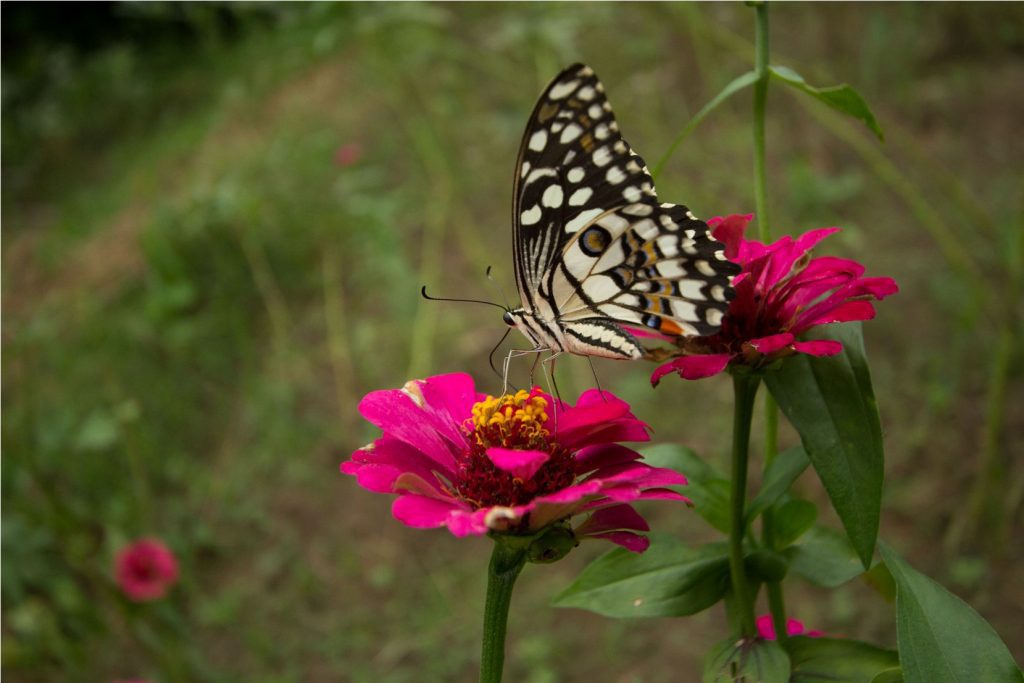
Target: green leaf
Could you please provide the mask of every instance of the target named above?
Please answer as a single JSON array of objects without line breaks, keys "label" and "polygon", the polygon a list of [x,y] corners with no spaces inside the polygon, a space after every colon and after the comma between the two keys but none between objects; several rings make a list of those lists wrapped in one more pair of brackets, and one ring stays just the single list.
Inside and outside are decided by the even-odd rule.
[{"label": "green leaf", "polygon": [[846,84],[821,88],[817,88],[808,84],[804,78],[792,69],[782,66],[769,66],[768,70],[772,77],[792,87],[813,97],[839,111],[861,121],[877,136],[880,141],[884,141],[884,134],[863,97],[854,89]]},{"label": "green leaf", "polygon": [[[778,582],[783,580],[788,570],[788,558],[783,554],[764,548],[759,548],[745,556],[744,561],[749,577],[760,582]],[[756,595],[756,590],[751,592]]]},{"label": "green leaf", "polygon": [[990,683],[1020,683],[1024,677],[1009,651],[992,627],[970,606],[937,583],[914,569],[887,545],[881,544],[880,551],[897,585],[897,638],[904,679],[909,683],[965,683],[979,681]]},{"label": "green leaf", "polygon": [[678,134],[664,154],[653,167],[652,176],[656,182],[665,165],[682,142],[690,135],[709,113],[734,94],[756,82],[757,77],[754,72],[750,71],[736,78],[728,84],[691,119]]},{"label": "green leaf", "polygon": [[642,450],[644,461],[651,466],[668,468],[681,473],[687,477],[689,484],[683,487],[670,487],[691,499],[698,514],[716,529],[724,533],[729,532],[729,481],[715,468],[698,457],[693,450],[681,445],[673,444],[660,444]]},{"label": "green leaf", "polygon": [[806,452],[802,446],[796,446],[779,453],[767,470],[760,491],[750,503],[747,510],[747,524],[751,523],[766,509],[776,502],[790,487],[795,480],[802,474],[809,464]]},{"label": "green leaf", "polygon": [[785,502],[777,508],[774,517],[775,547],[784,548],[797,540],[813,526],[817,517],[817,508],[813,503],[804,500],[794,499]]},{"label": "green leaf", "polygon": [[896,652],[853,640],[796,636],[788,639],[785,648],[789,654],[792,667],[791,681],[802,683],[870,683],[880,674],[899,666],[899,660]]},{"label": "green leaf", "polygon": [[765,374],[766,383],[784,413],[799,433],[804,447],[865,568],[870,565],[878,530],[884,469],[884,458],[880,423],[864,350],[860,323],[849,323],[818,328],[807,335],[807,339],[833,339],[843,343],[843,352],[831,357],[812,358],[801,354],[786,358],[779,369]]},{"label": "green leaf", "polygon": [[576,580],[553,601],[554,606],[583,608],[609,617],[648,617],[681,616],[694,614],[716,603],[724,596],[729,583],[727,549],[724,543],[709,544],[694,550],[670,535],[652,534],[650,547],[641,555],[619,547],[603,555],[586,567]]},{"label": "green leaf", "polygon": [[756,638],[741,640],[730,638],[715,645],[707,655],[702,678],[703,683],[788,683],[790,674],[790,661],[784,649],[776,642]]},{"label": "green leaf", "polygon": [[871,679],[871,683],[904,683],[904,679],[902,673],[902,669],[899,667],[895,667],[878,673],[875,677]]},{"label": "green leaf", "polygon": [[835,587],[843,584],[863,573],[864,570],[856,552],[843,534],[825,527],[815,526],[807,533],[798,544],[791,546],[783,551],[789,559],[789,569],[817,586]]}]

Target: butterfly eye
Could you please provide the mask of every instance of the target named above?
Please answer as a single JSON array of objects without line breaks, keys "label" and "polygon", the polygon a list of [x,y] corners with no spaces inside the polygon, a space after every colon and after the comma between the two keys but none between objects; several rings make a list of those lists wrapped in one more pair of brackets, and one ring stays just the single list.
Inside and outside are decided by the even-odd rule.
[{"label": "butterfly eye", "polygon": [[506,325],[511,326],[515,326],[516,322],[510,311],[506,311],[503,316],[503,320]]}]

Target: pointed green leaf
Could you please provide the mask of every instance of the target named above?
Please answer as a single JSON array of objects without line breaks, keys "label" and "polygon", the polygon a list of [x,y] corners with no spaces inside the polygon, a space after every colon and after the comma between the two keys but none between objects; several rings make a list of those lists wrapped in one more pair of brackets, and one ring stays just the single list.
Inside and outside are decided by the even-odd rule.
[{"label": "pointed green leaf", "polygon": [[802,446],[796,446],[779,453],[767,470],[760,491],[747,507],[747,524],[751,523],[766,509],[777,501],[790,487],[795,480],[802,474],[809,464],[806,452]]},{"label": "pointed green leaf", "polygon": [[843,343],[843,352],[831,357],[815,358],[799,355],[786,358],[778,370],[765,373],[766,383],[783,412],[799,433],[804,447],[865,568],[870,565],[878,530],[884,468],[881,428],[864,350],[860,323],[848,323],[819,328],[806,335],[808,339],[833,339]]},{"label": "pointed green leaf", "polygon": [[688,485],[683,487],[670,487],[689,498],[694,504],[695,511],[712,526],[723,533],[729,533],[729,481],[711,465],[700,459],[693,450],[681,445],[673,444],[660,444],[642,450],[644,461],[651,466],[667,468],[684,474],[688,480]]},{"label": "pointed green leaf", "polygon": [[826,587],[835,587],[841,585],[862,574],[864,570],[856,552],[843,534],[825,527],[815,526],[797,544],[785,549],[784,553],[789,559],[790,570],[814,584]]},{"label": "pointed green leaf", "polygon": [[716,603],[724,596],[729,583],[727,549],[723,542],[692,549],[670,535],[652,534],[650,547],[641,555],[619,547],[603,555],[586,567],[576,580],[553,601],[554,606],[583,608],[609,617],[647,617],[680,616],[694,614]]},{"label": "pointed green leaf", "polygon": [[805,79],[791,68],[780,66],[768,66],[771,76],[789,86],[814,97],[822,102],[839,111],[861,121],[877,136],[880,141],[884,141],[884,134],[863,97],[854,89],[846,84],[821,88],[814,87],[807,83]]},{"label": "pointed green leaf", "polygon": [[790,661],[784,649],[776,642],[758,638],[744,639],[730,638],[714,646],[706,657],[702,679],[703,683],[787,683],[790,679]]},{"label": "pointed green leaf", "polygon": [[785,648],[789,654],[792,666],[792,680],[801,683],[872,683],[878,675],[899,666],[899,660],[896,652],[853,640],[796,636],[788,639]]},{"label": "pointed green leaf", "polygon": [[817,507],[812,503],[806,500],[792,499],[777,507],[774,517],[775,547],[784,548],[797,540],[813,526],[817,517]]},{"label": "pointed green leaf", "polygon": [[652,176],[656,182],[665,165],[678,147],[693,131],[703,120],[707,115],[727,99],[744,88],[753,84],[757,79],[756,73],[750,71],[736,78],[728,84],[693,117],[684,127],[671,144],[664,154],[653,167]]},{"label": "pointed green leaf", "polygon": [[908,683],[973,683],[980,680],[989,683],[1020,683],[1024,676],[1006,646],[988,623],[969,605],[934,581],[914,569],[887,545],[881,544],[881,553],[897,584],[897,638],[904,680]]},{"label": "pointed green leaf", "polygon": [[874,678],[872,678],[870,683],[904,683],[904,679],[902,674],[902,670],[899,666],[879,672]]}]

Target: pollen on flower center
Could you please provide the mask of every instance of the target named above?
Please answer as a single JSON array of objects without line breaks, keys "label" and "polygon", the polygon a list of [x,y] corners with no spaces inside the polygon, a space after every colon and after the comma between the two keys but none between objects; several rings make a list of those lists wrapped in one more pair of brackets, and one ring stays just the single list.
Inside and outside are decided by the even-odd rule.
[{"label": "pollen on flower center", "polygon": [[[466,422],[468,447],[458,462],[456,481],[452,482],[454,491],[458,496],[477,507],[498,505],[509,506],[526,504],[534,498],[567,487],[575,481],[575,459],[572,453],[552,439],[550,431],[546,428],[549,400],[536,387],[532,391],[520,390],[514,394],[488,398],[473,405],[471,419]],[[524,479],[498,467],[487,454],[487,450],[494,447],[515,450],[543,451],[550,456],[531,477]]]},{"label": "pollen on flower center", "polygon": [[544,426],[548,417],[546,411],[548,401],[534,389],[533,393],[522,389],[513,395],[504,395],[496,398],[489,396],[484,400],[475,404],[472,409],[472,419],[473,437],[477,444],[484,447],[498,446],[506,448],[543,448],[550,434]]}]

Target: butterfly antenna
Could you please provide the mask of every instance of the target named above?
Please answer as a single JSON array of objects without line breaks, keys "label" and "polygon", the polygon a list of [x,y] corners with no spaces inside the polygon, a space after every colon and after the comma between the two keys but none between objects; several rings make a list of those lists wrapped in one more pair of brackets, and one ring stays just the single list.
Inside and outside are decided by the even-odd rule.
[{"label": "butterfly antenna", "polygon": [[500,300],[502,300],[505,304],[506,310],[510,310],[510,307],[508,303],[508,299],[504,291],[498,283],[491,277],[492,266],[488,265],[485,271],[485,276],[490,285],[498,295]]},{"label": "butterfly antenna", "polygon": [[504,311],[508,311],[508,308],[497,303],[489,301],[473,299],[435,297],[427,294],[426,285],[423,285],[421,289],[421,294],[424,299],[434,301],[457,302],[476,303],[489,305],[500,308]]}]

